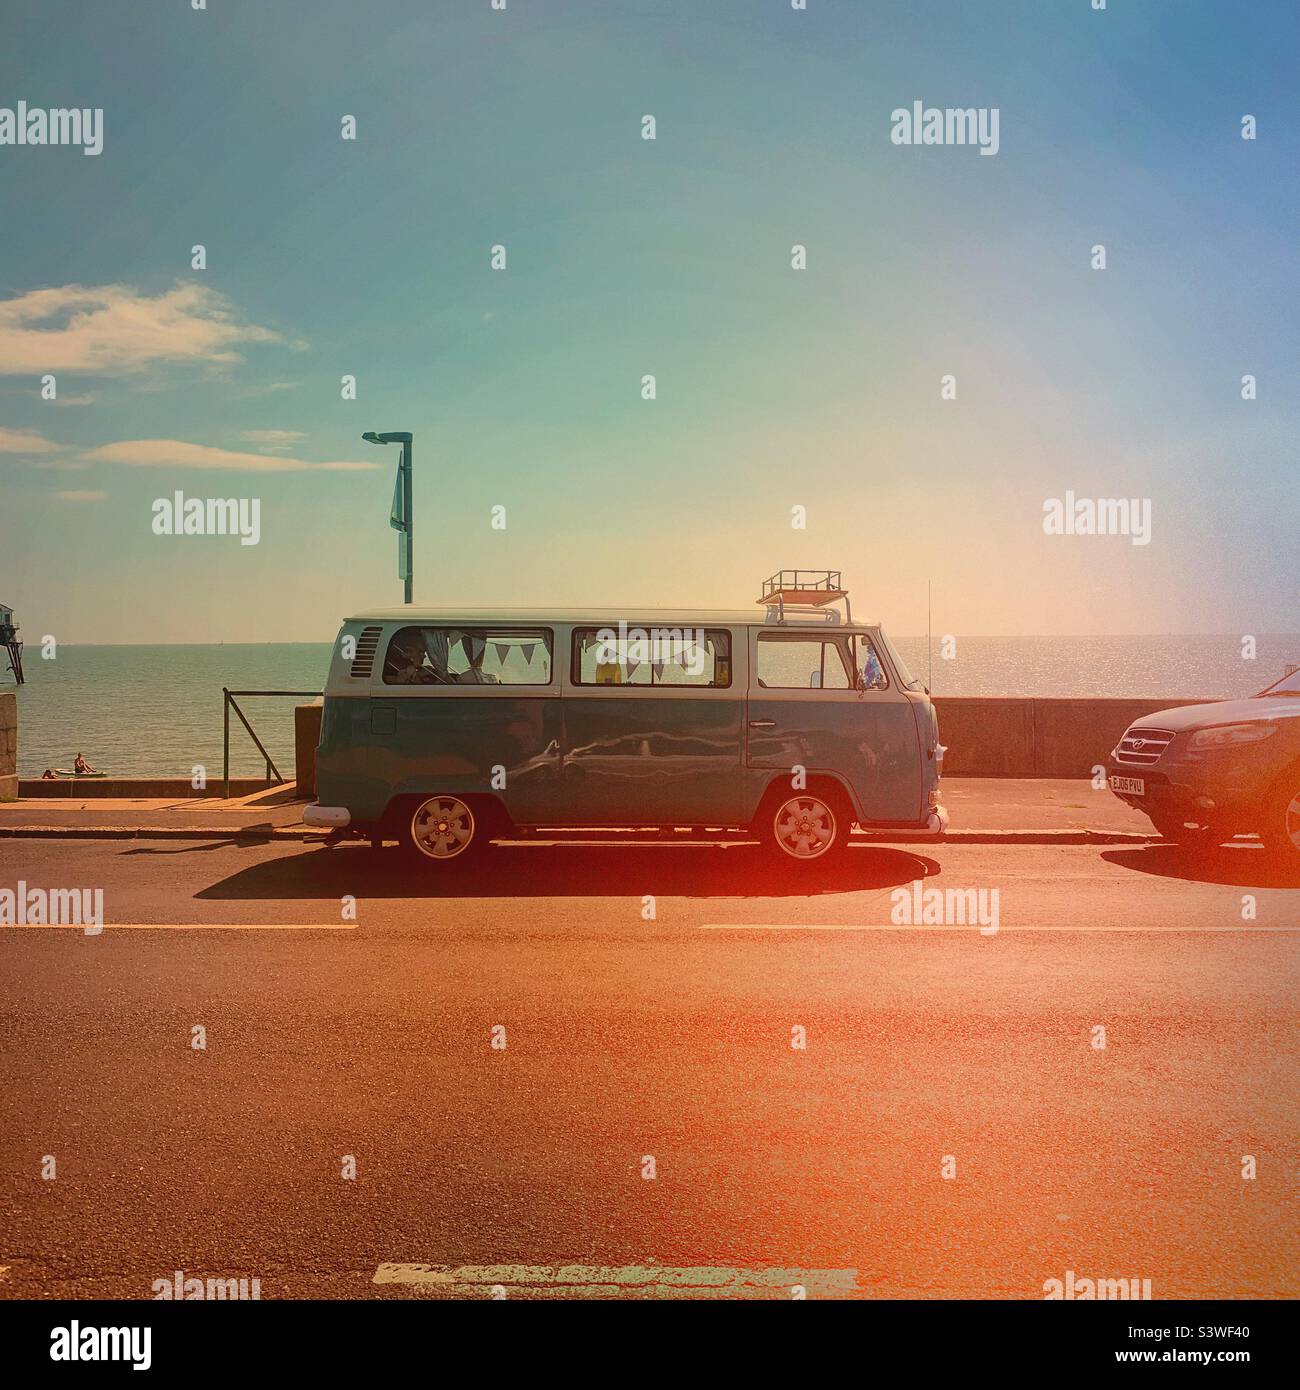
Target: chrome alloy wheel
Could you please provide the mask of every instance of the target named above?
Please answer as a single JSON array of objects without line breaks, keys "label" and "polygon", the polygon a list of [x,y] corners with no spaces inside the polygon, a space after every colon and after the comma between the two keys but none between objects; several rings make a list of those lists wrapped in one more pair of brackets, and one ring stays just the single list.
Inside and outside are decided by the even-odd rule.
[{"label": "chrome alloy wheel", "polygon": [[413,847],[426,857],[439,860],[447,860],[462,854],[473,841],[476,831],[475,815],[464,802],[455,797],[441,796],[425,800],[413,813],[410,826],[410,836]]},{"label": "chrome alloy wheel", "polygon": [[813,795],[801,795],[788,800],[776,811],[773,824],[776,842],[787,855],[800,860],[815,859],[827,852],[836,842],[838,828],[835,812],[825,801]]}]

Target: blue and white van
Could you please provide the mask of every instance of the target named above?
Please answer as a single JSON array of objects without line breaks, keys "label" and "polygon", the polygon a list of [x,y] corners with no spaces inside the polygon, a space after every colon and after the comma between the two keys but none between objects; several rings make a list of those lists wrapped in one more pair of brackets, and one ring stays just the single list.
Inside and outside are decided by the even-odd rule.
[{"label": "blue and white van", "polygon": [[877,624],[859,624],[822,603],[790,603],[765,588],[765,613],[702,611],[390,608],[363,611],[342,624],[328,677],[317,756],[317,802],[305,811],[306,824],[403,844],[420,860],[448,862],[503,836],[542,827],[708,827],[755,835],[793,862],[821,861],[844,847],[851,827],[941,834],[948,821],[938,793],[943,752],[932,702]]}]

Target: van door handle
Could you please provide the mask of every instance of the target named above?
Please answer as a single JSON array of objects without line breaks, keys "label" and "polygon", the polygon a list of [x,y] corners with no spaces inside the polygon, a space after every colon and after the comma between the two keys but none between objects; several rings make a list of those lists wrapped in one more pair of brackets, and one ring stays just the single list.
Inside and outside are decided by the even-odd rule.
[{"label": "van door handle", "polygon": [[748,727],[755,729],[768,728],[774,728],[776,721],[772,719],[759,719],[748,721]]}]

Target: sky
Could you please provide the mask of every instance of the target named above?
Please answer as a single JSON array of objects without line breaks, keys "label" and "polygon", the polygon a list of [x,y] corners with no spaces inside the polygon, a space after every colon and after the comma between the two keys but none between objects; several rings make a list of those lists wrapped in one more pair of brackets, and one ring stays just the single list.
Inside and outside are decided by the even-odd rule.
[{"label": "sky", "polygon": [[[904,634],[925,631],[927,582],[940,634],[1260,633],[1296,630],[1300,253],[1298,7],[1192,0],[885,0],[517,0],[278,0],[144,0],[131,6],[6,0],[0,22],[0,106],[103,108],[103,149],[0,145],[0,601],[14,605],[29,643],[48,633],[68,642],[327,641],[348,613],[402,598],[389,510],[397,452],[362,443],[363,430],[414,432],[415,601],[428,604],[752,607],[764,578],[781,567],[841,569],[858,612]],[[154,502],[184,496],[259,499],[261,540],[154,534]],[[894,144],[892,112],[913,105],[998,109],[999,149]],[[1127,536],[1045,535],[1044,503],[1067,493],[1150,503],[1150,544]]]}]

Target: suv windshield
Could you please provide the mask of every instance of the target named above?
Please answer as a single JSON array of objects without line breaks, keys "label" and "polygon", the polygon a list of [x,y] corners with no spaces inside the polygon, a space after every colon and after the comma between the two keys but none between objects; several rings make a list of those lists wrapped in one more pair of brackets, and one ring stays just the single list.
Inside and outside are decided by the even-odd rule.
[{"label": "suv windshield", "polygon": [[890,658],[903,688],[912,691],[919,691],[923,689],[922,684],[912,676],[909,669],[886,634],[881,630],[880,639]]},{"label": "suv windshield", "polygon": [[1300,696],[1300,668],[1284,677],[1273,685],[1260,692],[1256,698],[1266,696],[1270,697],[1283,695]]}]

